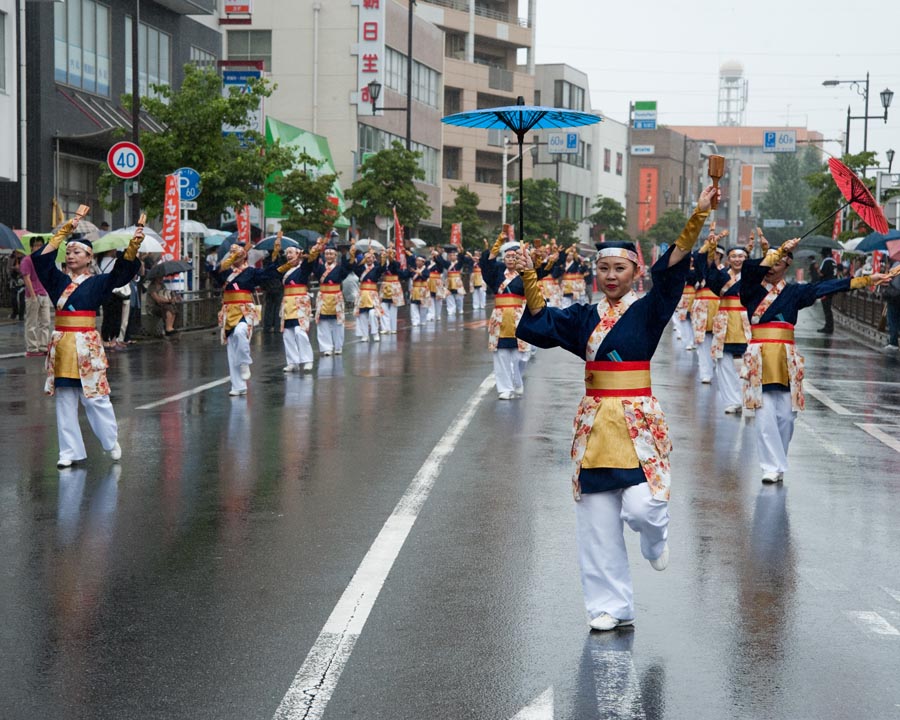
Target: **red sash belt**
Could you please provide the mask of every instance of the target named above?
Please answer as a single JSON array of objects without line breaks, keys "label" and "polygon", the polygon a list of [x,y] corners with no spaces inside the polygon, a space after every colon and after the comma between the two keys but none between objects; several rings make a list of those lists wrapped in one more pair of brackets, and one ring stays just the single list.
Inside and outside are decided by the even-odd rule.
[{"label": "red sash belt", "polygon": [[324,294],[340,294],[342,291],[341,285],[333,284],[327,285],[320,285],[319,291]]},{"label": "red sash belt", "polygon": [[63,332],[88,332],[96,330],[96,312],[92,311],[57,311],[55,317],[55,330]]},{"label": "red sash belt", "polygon": [[786,322],[769,322],[751,326],[751,343],[769,343],[794,344],[794,326]]},{"label": "red sash belt", "polygon": [[362,282],[360,286],[361,291],[377,291],[377,286],[376,282],[367,280]]},{"label": "red sash belt", "polygon": [[223,304],[242,304],[253,303],[253,296],[250,291],[242,290],[228,290],[223,293]]},{"label": "red sash belt", "polygon": [[525,304],[526,298],[520,295],[509,293],[504,293],[495,295],[495,308],[515,308],[520,307]]},{"label": "red sash belt", "polygon": [[720,298],[713,291],[708,288],[703,288],[696,292],[695,297],[696,300],[718,301]]},{"label": "red sash belt", "polygon": [[585,368],[585,394],[594,397],[614,397],[647,396],[651,395],[650,361],[631,361],[625,362],[603,361],[588,361]]}]

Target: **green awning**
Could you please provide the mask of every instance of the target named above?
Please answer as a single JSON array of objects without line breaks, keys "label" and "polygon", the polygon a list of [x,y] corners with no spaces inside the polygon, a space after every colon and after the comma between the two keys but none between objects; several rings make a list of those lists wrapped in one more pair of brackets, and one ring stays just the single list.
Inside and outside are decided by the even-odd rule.
[{"label": "green awning", "polygon": [[[299,150],[322,162],[321,170],[325,173],[336,173],[327,138],[304,130],[270,117],[266,117],[266,142],[272,145],[277,140],[283,145]],[[265,202],[265,215],[267,219],[284,218],[281,196],[267,191]],[[345,207],[344,194],[337,179],[333,186],[332,193],[338,200],[339,215],[335,223],[335,227],[346,228],[351,225],[344,215]]]}]

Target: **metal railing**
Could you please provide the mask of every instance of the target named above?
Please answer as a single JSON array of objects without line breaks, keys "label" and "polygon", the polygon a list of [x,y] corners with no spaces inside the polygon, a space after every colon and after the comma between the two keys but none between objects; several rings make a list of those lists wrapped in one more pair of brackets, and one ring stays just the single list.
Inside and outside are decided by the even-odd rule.
[{"label": "metal railing", "polygon": [[833,296],[833,309],[846,317],[866,325],[876,330],[880,329],[885,303],[880,293],[867,290],[854,290],[846,293],[838,293]]},{"label": "metal railing", "polygon": [[[515,24],[526,29],[531,26],[526,18],[519,18],[475,3],[475,15],[488,18],[511,24]],[[469,11],[469,0],[423,0],[424,2],[468,13]]]}]

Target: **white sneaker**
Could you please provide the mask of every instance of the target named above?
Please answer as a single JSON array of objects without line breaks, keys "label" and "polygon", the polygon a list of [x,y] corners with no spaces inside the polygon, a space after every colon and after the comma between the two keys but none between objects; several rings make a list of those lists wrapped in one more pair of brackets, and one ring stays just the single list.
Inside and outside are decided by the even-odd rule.
[{"label": "white sneaker", "polygon": [[298,368],[298,366],[294,364],[288,364],[283,368],[283,372],[286,373],[290,373],[295,372]]},{"label": "white sneaker", "polygon": [[335,355],[340,355],[342,354],[342,350],[340,349],[336,350],[334,352]]},{"label": "white sneaker", "polygon": [[237,390],[233,389],[229,391],[229,396],[234,397],[246,395],[247,391],[246,389],[242,390]]},{"label": "white sneaker", "polygon": [[706,378],[701,378],[700,382],[703,384],[711,384],[712,379],[708,377],[704,377]]},{"label": "white sneaker", "polygon": [[360,340],[360,342],[368,342],[369,340],[368,336],[363,336],[359,338]]},{"label": "white sneaker", "polygon": [[602,613],[590,621],[590,626],[593,630],[604,631],[608,631],[616,628],[616,627],[633,625],[634,619],[617,619],[605,612]]},{"label": "white sneaker", "polygon": [[241,379],[245,381],[251,378],[251,373],[249,364],[240,364],[240,375]]},{"label": "white sneaker", "polygon": [[513,399],[514,396],[512,392],[502,392],[498,394],[498,399],[503,400],[509,400]]},{"label": "white sneaker", "polygon": [[57,462],[57,467],[62,469],[63,468],[68,468],[72,466],[73,460],[69,458],[60,457]]},{"label": "white sneaker", "polygon": [[372,337],[373,342],[379,342],[381,341],[381,337],[378,335],[376,335]]},{"label": "white sneaker", "polygon": [[519,386],[514,389],[514,395],[520,397],[524,396],[524,386]]},{"label": "white sneaker", "polygon": [[662,552],[658,558],[649,560],[651,567],[658,571],[662,571],[666,569],[669,559],[669,545],[666,543]]},{"label": "white sneaker", "polygon": [[888,344],[882,348],[883,353],[884,352],[896,352],[900,351],[900,346]]},{"label": "white sneaker", "polygon": [[311,362],[306,362],[308,363],[304,363],[302,367],[303,371],[311,371],[313,368],[313,363]]},{"label": "white sneaker", "polygon": [[694,351],[696,350],[696,346],[692,345],[688,345],[685,349],[687,351]]},{"label": "white sneaker", "polygon": [[724,410],[725,414],[740,414],[742,411],[742,406],[737,404],[727,406]]},{"label": "white sneaker", "polygon": [[783,480],[783,473],[773,472],[765,472],[762,477],[762,483],[767,484],[773,484]]},{"label": "white sneaker", "polygon": [[110,456],[112,460],[117,462],[121,459],[122,455],[122,450],[119,443],[117,441],[114,446],[110,451]]}]

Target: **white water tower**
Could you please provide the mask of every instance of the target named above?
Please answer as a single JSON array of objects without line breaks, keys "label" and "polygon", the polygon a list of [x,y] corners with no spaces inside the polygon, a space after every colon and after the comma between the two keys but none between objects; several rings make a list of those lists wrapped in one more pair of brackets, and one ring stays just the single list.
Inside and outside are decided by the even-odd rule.
[{"label": "white water tower", "polygon": [[743,67],[738,61],[727,61],[721,65],[719,73],[720,78],[719,85],[717,125],[722,126],[740,126],[744,124],[748,92],[748,82],[743,76]]}]

